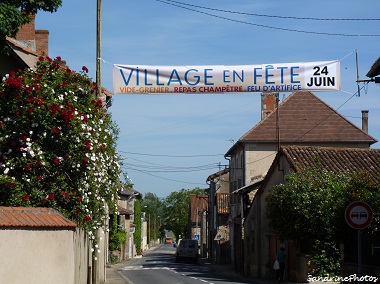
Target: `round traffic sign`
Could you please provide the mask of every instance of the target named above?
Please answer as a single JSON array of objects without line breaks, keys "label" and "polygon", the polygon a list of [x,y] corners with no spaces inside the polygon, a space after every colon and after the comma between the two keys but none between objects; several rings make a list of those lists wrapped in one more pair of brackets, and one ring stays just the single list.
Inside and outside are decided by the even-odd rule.
[{"label": "round traffic sign", "polygon": [[360,201],[354,201],[348,205],[345,211],[345,218],[348,225],[355,229],[363,229],[367,227],[371,224],[373,217],[372,209],[367,203]]}]

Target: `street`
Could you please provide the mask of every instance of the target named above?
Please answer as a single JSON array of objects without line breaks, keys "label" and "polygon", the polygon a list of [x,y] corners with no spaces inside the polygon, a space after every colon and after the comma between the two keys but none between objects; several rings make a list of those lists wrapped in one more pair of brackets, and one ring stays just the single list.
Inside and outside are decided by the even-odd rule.
[{"label": "street", "polygon": [[218,283],[230,284],[233,283],[255,283],[236,276],[233,272],[230,276],[225,270],[223,274],[212,268],[212,266],[204,264],[201,260],[198,265],[190,262],[185,262],[175,263],[175,249],[172,244],[163,244],[165,245],[160,245],[154,249],[143,254],[143,258],[138,259],[127,266],[120,268],[119,270],[128,281],[127,283],[140,284],[152,283],[159,284],[182,284],[186,283],[190,284],[209,283],[207,284]]}]

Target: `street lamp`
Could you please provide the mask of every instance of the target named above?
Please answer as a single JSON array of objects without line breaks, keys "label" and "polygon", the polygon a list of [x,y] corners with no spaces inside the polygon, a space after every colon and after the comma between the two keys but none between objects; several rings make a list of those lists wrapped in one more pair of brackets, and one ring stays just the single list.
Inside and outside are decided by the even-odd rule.
[{"label": "street lamp", "polygon": [[161,229],[161,217],[159,216],[156,217],[159,218],[159,232],[158,230],[159,234],[159,241],[160,239],[159,243],[161,243],[161,236],[162,238]]},{"label": "street lamp", "polygon": [[[147,241],[148,245],[149,248],[150,244],[150,239],[151,235],[150,224],[151,224],[150,219],[150,213],[148,213],[148,239]],[[148,208],[147,204],[146,206],[145,204],[144,208]]]}]

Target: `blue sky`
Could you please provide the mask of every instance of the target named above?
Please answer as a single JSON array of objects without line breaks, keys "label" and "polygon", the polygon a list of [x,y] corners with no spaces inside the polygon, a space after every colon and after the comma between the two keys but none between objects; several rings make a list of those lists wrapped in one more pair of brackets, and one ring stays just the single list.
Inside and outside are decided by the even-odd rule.
[{"label": "blue sky", "polygon": [[[112,92],[112,64],[153,65],[246,65],[341,60],[341,92],[313,92],[320,98],[357,126],[361,128],[361,110],[369,110],[369,134],[380,141],[380,86],[370,83],[362,89],[360,97],[355,95],[357,88],[356,62],[355,49],[358,53],[359,78],[364,79],[371,66],[380,56],[380,44],[379,19],[378,14],[380,4],[378,0],[313,1],[295,0],[219,1],[182,0],[178,2],[171,1],[143,0],[136,1],[102,0],[102,85]],[[121,156],[125,158],[123,168],[132,180],[135,189],[143,193],[152,192],[161,197],[184,188],[207,187],[206,178],[229,162],[222,157],[243,134],[260,121],[260,93],[234,94],[164,95],[115,95],[110,111],[120,130],[118,149]],[[85,65],[90,71],[90,75],[95,81],[96,65],[96,0],[64,0],[61,8],[54,14],[39,12],[36,18],[36,28],[49,30],[49,53],[51,57],[61,56],[72,69],[79,71]],[[331,21],[327,19],[364,19],[368,20]],[[280,98],[286,97],[291,93],[281,93]],[[321,20],[299,19],[294,18],[315,18]],[[379,148],[379,142],[372,147]]]}]

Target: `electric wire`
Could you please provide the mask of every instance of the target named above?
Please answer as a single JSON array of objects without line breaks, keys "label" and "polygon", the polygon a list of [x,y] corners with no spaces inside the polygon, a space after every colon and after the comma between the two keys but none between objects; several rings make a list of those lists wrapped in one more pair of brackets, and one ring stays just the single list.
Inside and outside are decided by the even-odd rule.
[{"label": "electric wire", "polygon": [[[167,2],[171,2],[176,3],[182,5],[209,10],[227,13],[243,15],[262,17],[275,18],[285,19],[302,20],[324,21],[380,21],[380,18],[326,18],[306,17],[284,16],[273,15],[263,14],[251,13],[235,11],[219,9],[202,6],[195,5],[177,1],[171,0],[164,0]],[[161,2],[163,2],[159,0],[155,1]]]},{"label": "electric wire", "polygon": [[[204,119],[213,120],[218,119],[218,116],[229,112],[231,113],[228,114],[223,116],[224,119],[227,116],[232,116],[236,114],[237,113],[239,114],[251,112],[250,108],[243,112],[240,109],[240,108],[244,106],[245,107],[248,105],[247,104],[241,105],[231,108],[226,109],[228,110],[221,111],[203,116],[180,123],[175,123],[170,125],[166,125],[162,127],[151,129],[144,130],[128,133],[125,135],[128,137],[132,137],[137,136],[155,134],[153,133],[161,132],[178,128],[194,124],[201,122],[204,122]],[[239,109],[237,112],[231,112],[232,111],[236,109]],[[248,106],[250,105],[249,103]]]},{"label": "electric wire", "polygon": [[[309,133],[323,122],[327,120],[330,117],[336,113],[331,113],[324,118],[312,128],[310,129],[306,132],[293,141],[293,142],[297,142],[303,137],[307,134]],[[340,109],[342,107],[354,97],[358,94],[358,92],[364,87],[362,87],[357,91],[336,109],[336,111]]]},{"label": "electric wire", "polygon": [[[159,157],[178,158],[190,158],[207,157],[222,156],[225,154],[210,154],[192,155],[172,155],[156,154],[140,153],[125,151],[119,151],[120,153],[124,153],[129,154],[147,156],[155,157]],[[128,157],[124,157],[126,158],[121,158],[124,159],[128,159]]]},{"label": "electric wire", "polygon": [[137,171],[145,174],[148,175],[161,179],[169,181],[181,183],[186,184],[201,185],[203,186],[207,184],[205,183],[197,183],[186,181],[179,180],[166,178],[164,177],[149,173],[149,172],[141,170],[135,169]]},{"label": "electric wire", "polygon": [[335,33],[319,32],[302,30],[286,28],[270,26],[266,25],[258,24],[253,23],[229,18],[213,14],[197,10],[187,7],[181,6],[177,4],[174,3],[161,0],[155,0],[155,1],[174,6],[180,8],[188,10],[194,12],[221,19],[233,22],[249,25],[258,27],[271,29],[292,32],[321,35],[332,36],[355,37],[380,37],[380,34],[355,34]]}]

